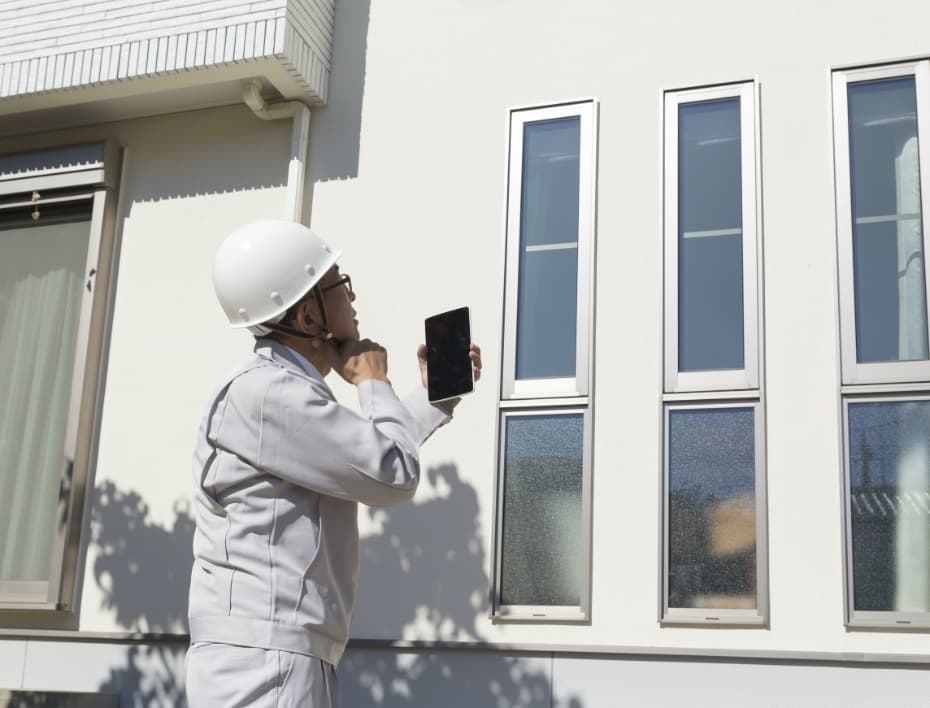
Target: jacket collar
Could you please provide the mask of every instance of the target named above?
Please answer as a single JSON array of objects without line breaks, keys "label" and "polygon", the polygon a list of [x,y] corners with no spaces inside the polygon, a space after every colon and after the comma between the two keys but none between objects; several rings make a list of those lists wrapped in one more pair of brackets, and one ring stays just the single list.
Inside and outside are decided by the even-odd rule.
[{"label": "jacket collar", "polygon": [[325,385],[325,381],[315,366],[297,351],[270,337],[264,337],[256,341],[254,349],[255,353],[296,372],[300,373]]}]

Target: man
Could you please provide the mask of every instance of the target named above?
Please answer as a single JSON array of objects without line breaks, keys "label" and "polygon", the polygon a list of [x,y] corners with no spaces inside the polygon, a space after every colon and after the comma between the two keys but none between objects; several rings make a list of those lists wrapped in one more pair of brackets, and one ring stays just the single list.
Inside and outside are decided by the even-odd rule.
[{"label": "man", "polygon": [[[222,243],[214,262],[214,288],[233,327],[247,328],[256,336],[255,355],[225,382],[213,399],[198,434],[193,466],[197,522],[189,606],[191,642],[187,663],[187,694],[192,707],[285,706],[335,707],[339,704],[335,668],[345,647],[354,608],[358,570],[357,502],[383,507],[412,499],[419,479],[418,447],[451,416],[451,406],[430,405],[422,387],[401,403],[389,383],[386,351],[372,340],[359,340],[351,279],[338,271],[336,254],[308,228],[291,222],[267,221],[241,226]],[[358,387],[361,416],[339,404],[323,379],[332,371]],[[472,344],[470,355],[476,380],[481,372],[480,349]],[[427,383],[424,345],[417,352],[423,386]]]}]

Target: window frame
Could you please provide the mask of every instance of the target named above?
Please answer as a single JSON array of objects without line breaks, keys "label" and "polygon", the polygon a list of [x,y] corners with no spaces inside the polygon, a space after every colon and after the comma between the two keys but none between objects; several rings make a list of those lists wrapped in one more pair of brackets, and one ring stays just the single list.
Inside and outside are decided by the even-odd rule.
[{"label": "window frame", "polygon": [[[508,112],[506,147],[506,197],[504,221],[504,251],[501,384],[495,438],[496,462],[495,511],[489,617],[493,623],[589,623],[591,615],[591,535],[593,455],[593,402],[591,398],[593,374],[594,328],[596,196],[598,131],[598,99],[589,98],[577,100],[511,108]],[[582,538],[583,557],[580,572],[580,602],[578,606],[502,605],[501,600],[505,444],[505,424],[507,416],[573,414],[581,412],[583,421]],[[516,378],[516,342],[520,264],[520,233],[522,214],[523,141],[525,124],[569,117],[579,117],[579,193],[575,373],[573,377],[520,380]]]},{"label": "window frame", "polygon": [[[659,620],[662,625],[767,625],[769,611],[767,511],[767,488],[764,409],[761,400],[725,400],[667,403],[663,406],[662,479],[661,535],[662,541],[662,553],[660,567],[660,611]],[[674,608],[669,606],[669,572],[670,538],[669,530],[670,510],[669,480],[670,472],[670,419],[672,411],[743,409],[753,409],[755,500],[757,603],[756,609],[704,608]]]},{"label": "window frame", "polygon": [[925,286],[928,308],[930,308],[930,274],[927,269],[930,243],[925,220],[930,216],[930,156],[923,145],[930,137],[930,62],[918,61],[855,69],[834,71],[832,75],[835,188],[838,264],[840,333],[842,384],[847,385],[918,382],[930,380],[930,360],[863,363],[857,361],[853,249],[853,235],[849,133],[848,126],[848,88],[850,84],[898,78],[914,77],[917,114],[918,144],[920,167],[921,198]]},{"label": "window frame", "polygon": [[[502,399],[546,398],[568,396],[586,396],[589,392],[593,330],[591,318],[594,297],[593,284],[594,252],[596,155],[597,131],[597,102],[590,100],[532,108],[514,109],[510,112],[508,147],[508,184],[507,197],[505,279]],[[516,336],[517,330],[520,258],[520,233],[522,218],[523,129],[526,124],[576,116],[580,118],[579,137],[579,191],[575,377],[516,379]]]},{"label": "window frame", "polygon": [[[591,515],[592,439],[591,410],[589,405],[564,404],[559,406],[536,407],[518,407],[499,410],[499,420],[498,469],[495,535],[496,539],[492,587],[493,591],[492,611],[494,620],[511,620],[561,622],[582,622],[588,620],[590,613],[591,575]],[[503,565],[503,537],[506,448],[506,419],[513,416],[574,415],[582,415],[583,436],[582,440],[581,541],[581,560],[579,592],[580,605],[508,605],[501,602]]]},{"label": "window frame", "polygon": [[837,68],[831,74],[833,122],[834,194],[836,209],[837,285],[839,328],[840,381],[838,385],[840,437],[840,477],[842,493],[844,626],[851,629],[925,630],[930,627],[930,612],[855,611],[855,580],[854,575],[850,473],[849,407],[851,403],[880,402],[899,402],[930,399],[930,360],[863,363],[857,361],[853,251],[853,232],[849,132],[848,86],[855,83],[914,77],[921,191],[921,220],[925,267],[925,292],[930,310],[930,277],[927,273],[928,239],[926,220],[930,214],[930,156],[925,145],[930,135],[930,60],[913,60],[872,66]]},{"label": "window frame", "polygon": [[[764,338],[762,220],[760,85],[756,79],[700,87],[668,89],[663,94],[662,161],[663,271],[663,371],[659,431],[662,454],[659,461],[660,474],[657,620],[661,626],[769,626],[768,534],[764,376]],[[701,608],[672,608],[668,607],[669,419],[671,410],[700,410],[729,407],[753,407],[755,431],[757,607],[753,609]],[[740,99],[740,133],[744,366],[740,369],[713,371],[679,372],[678,293],[679,267],[678,243],[679,203],[678,167],[679,131],[678,109],[680,105],[734,98]]]},{"label": "window frame", "polygon": [[[666,91],[664,95],[664,130],[663,135],[664,191],[663,208],[664,224],[663,239],[665,251],[664,267],[665,293],[664,313],[665,325],[664,390],[670,393],[703,392],[758,389],[761,376],[759,359],[761,323],[759,287],[759,237],[761,230],[759,222],[760,148],[758,121],[759,83],[752,81],[700,88]],[[743,328],[744,368],[739,369],[686,372],[679,372],[678,313],[678,283],[679,275],[678,230],[679,219],[678,166],[678,107],[684,104],[707,102],[734,98],[740,99],[742,232]]]},{"label": "window frame", "polygon": [[[53,533],[48,581],[0,581],[0,612],[29,610],[66,612],[74,609],[82,526],[95,462],[102,393],[106,341],[112,307],[113,275],[115,271],[117,189],[122,149],[112,141],[0,156],[0,213],[33,205],[53,204],[90,201],[91,213],[85,271],[86,285],[82,290],[63,452],[68,463],[62,471],[60,487],[64,508],[59,504],[59,520]],[[6,163],[15,166],[6,170]]]},{"label": "window frame", "polygon": [[844,543],[845,547],[844,560],[844,597],[846,626],[850,628],[868,628],[925,629],[930,628],[930,612],[874,611],[856,611],[855,606],[855,589],[852,524],[852,502],[849,425],[849,405],[865,403],[904,403],[912,401],[930,401],[930,390],[923,391],[916,390],[909,392],[848,395],[842,397],[842,459]]}]

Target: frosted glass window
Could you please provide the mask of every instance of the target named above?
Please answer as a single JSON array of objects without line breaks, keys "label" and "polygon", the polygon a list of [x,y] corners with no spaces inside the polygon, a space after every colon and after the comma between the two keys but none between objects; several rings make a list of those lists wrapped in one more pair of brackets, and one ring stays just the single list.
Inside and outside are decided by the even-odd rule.
[{"label": "frosted glass window", "polygon": [[573,377],[576,370],[576,343],[580,152],[580,117],[570,117],[528,123],[524,125],[520,237],[520,254],[516,351],[516,379]]},{"label": "frosted glass window", "polygon": [[59,489],[67,464],[64,446],[83,286],[83,277],[90,233],[90,208],[42,208],[41,219],[0,217],[0,410],[0,581],[49,581],[52,544],[59,511]]},{"label": "frosted glass window", "polygon": [[727,370],[744,368],[744,316],[742,258],[742,191],[740,125],[740,98],[681,104],[678,108],[679,142],[678,146],[679,270],[678,298],[679,316],[679,371]]},{"label": "frosted glass window", "polygon": [[849,139],[853,242],[853,267],[857,361],[861,363],[924,360],[928,359],[928,343],[915,84],[914,76],[848,84]]},{"label": "frosted glass window", "polygon": [[505,417],[505,445],[501,575],[501,604],[506,605],[544,605],[577,606],[581,603],[580,592],[582,556],[583,415],[579,414],[511,415]]},{"label": "frosted glass window", "polygon": [[863,611],[930,612],[930,400],[848,403],[849,494],[852,538],[854,610]]},{"label": "frosted glass window", "polygon": [[673,410],[669,412],[668,518],[667,523],[668,565],[668,607],[673,608],[706,608],[753,609],[757,607],[756,469],[754,409],[748,407],[695,410]]}]

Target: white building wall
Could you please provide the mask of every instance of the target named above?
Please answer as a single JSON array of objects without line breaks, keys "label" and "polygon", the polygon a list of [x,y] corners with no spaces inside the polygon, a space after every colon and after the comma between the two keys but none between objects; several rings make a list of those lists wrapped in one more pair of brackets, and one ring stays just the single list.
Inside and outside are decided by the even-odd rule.
[{"label": "white building wall", "polygon": [[[460,405],[457,424],[441,431],[423,451],[426,468],[455,465],[459,495],[427,512],[421,506],[375,513],[375,529],[390,523],[405,543],[438,560],[419,563],[411,553],[410,570],[390,576],[404,588],[397,599],[377,583],[364,584],[354,636],[428,638],[458,635],[505,642],[783,650],[925,652],[926,636],[916,632],[847,632],[843,625],[843,564],[830,75],[833,66],[929,54],[930,45],[917,25],[899,20],[928,16],[922,2],[896,2],[894,13],[864,1],[853,6],[766,5],[721,1],[708,5],[521,2],[483,6],[451,2],[372,4],[368,26],[358,172],[341,181],[338,155],[326,144],[352,91],[346,85],[314,119],[310,176],[314,184],[311,224],[346,249],[346,266],[358,283],[363,324],[393,352],[411,350],[425,314],[466,303],[471,307],[475,337],[485,346],[485,378],[475,396]],[[760,82],[764,283],[771,627],[752,629],[660,627],[657,622],[659,589],[660,399],[662,376],[662,90],[753,79]],[[490,576],[496,454],[493,439],[500,368],[507,109],[589,97],[599,98],[592,621],[588,626],[492,624],[486,616],[484,585]],[[442,548],[461,549],[474,521],[476,550],[466,561],[484,568],[468,577],[482,609],[474,612],[462,605],[461,583],[442,583],[443,573],[459,573],[462,564],[437,555]],[[442,509],[457,511],[463,497],[476,513],[452,528]],[[411,269],[381,293],[385,267],[394,262]],[[421,505],[444,491],[427,483],[418,498]],[[412,386],[412,371],[399,370],[394,381]],[[401,603],[407,612],[382,612]],[[374,552],[388,548],[374,537]]]},{"label": "white building wall", "polygon": [[34,146],[113,139],[125,147],[118,208],[118,269],[94,489],[84,541],[87,552],[79,624],[81,631],[185,632],[192,532],[190,459],[196,430],[211,392],[225,372],[233,370],[251,348],[249,337],[229,331],[211,290],[212,253],[227,232],[251,218],[283,215],[290,141],[290,121],[263,122],[242,106],[87,127],[83,129],[0,141],[0,152],[28,149]]},{"label": "white building wall", "polygon": [[[524,0],[493,4],[399,0],[389,3],[342,2],[336,7],[332,89],[327,107],[313,111],[305,214],[310,225],[346,252],[341,264],[353,277],[363,334],[382,342],[391,353],[391,378],[402,393],[418,383],[414,357],[424,316],[462,304],[471,306],[475,339],[484,347],[485,379],[423,451],[424,480],[413,505],[361,512],[363,564],[355,638],[454,640],[581,651],[694,650],[715,654],[799,652],[837,657],[928,656],[925,632],[846,631],[844,622],[836,269],[830,67],[930,55],[926,4],[913,0],[888,5],[756,4],[741,2],[634,4]],[[191,528],[189,462],[196,425],[211,390],[251,347],[247,335],[227,331],[209,284],[214,247],[236,224],[282,212],[291,126],[260,121],[240,106],[46,133],[37,121],[34,133],[0,139],[0,152],[113,137],[126,148],[119,207],[119,268],[79,616],[74,629],[91,632],[183,632]],[[771,623],[764,629],[658,626],[662,351],[662,90],[756,79],[761,92],[765,370]],[[495,432],[500,373],[508,109],[590,97],[599,99],[592,618],[588,625],[493,624],[487,614],[495,499]],[[560,706],[588,708],[606,704],[613,667],[641,690],[662,675],[668,691],[687,696],[692,679],[711,692],[724,667],[700,677],[702,664],[624,662],[608,659],[555,660],[548,676]],[[926,671],[843,670],[816,663],[810,671],[777,666],[765,675],[788,686],[816,671],[823,692],[842,686],[850,705],[896,686],[926,696]],[[59,659],[33,653],[18,639],[0,642],[0,686],[17,687],[14,665],[32,676]],[[360,676],[367,661],[390,677],[404,654],[349,653]],[[483,680],[485,657],[447,665],[464,683]],[[735,676],[747,686],[759,680],[757,665],[741,665]],[[363,696],[371,687],[343,679],[346,695]],[[337,396],[353,405],[354,391],[336,381]],[[431,705],[432,690],[421,689],[416,705]],[[6,626],[36,624],[20,617]]]}]

